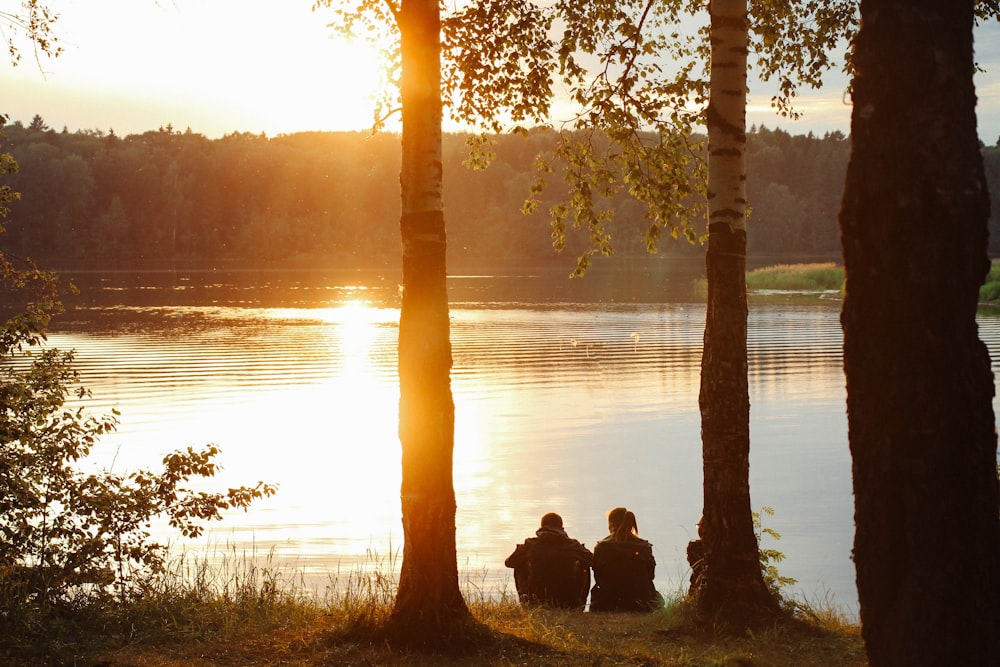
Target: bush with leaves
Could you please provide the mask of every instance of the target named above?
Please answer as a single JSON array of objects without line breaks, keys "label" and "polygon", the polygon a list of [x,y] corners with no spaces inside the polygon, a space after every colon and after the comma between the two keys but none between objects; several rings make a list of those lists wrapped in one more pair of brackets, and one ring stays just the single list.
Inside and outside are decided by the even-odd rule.
[{"label": "bush with leaves", "polygon": [[73,387],[78,400],[88,395],[78,384],[72,353],[48,349],[35,354],[19,353],[7,356],[0,389],[0,600],[7,607],[38,606],[69,602],[79,595],[115,593],[123,600],[139,590],[144,576],[161,572],[166,546],[152,540],[150,530],[153,520],[163,516],[184,536],[197,537],[206,521],[219,519],[223,510],[248,507],[253,500],[272,494],[274,488],[261,482],[219,493],[196,491],[187,484],[194,478],[211,477],[216,471],[216,446],[173,452],[164,458],[162,471],[140,470],[123,474],[106,471],[86,474],[73,465],[88,456],[100,437],[117,427],[117,412],[99,418],[86,414],[84,407],[69,408],[66,401]]},{"label": "bush with leaves", "polygon": [[763,526],[761,515],[774,516],[774,509],[764,505],[759,512],[753,512],[752,516],[754,531],[759,547],[758,551],[761,569],[765,583],[777,599],[787,601],[782,594],[782,589],[797,583],[796,579],[784,576],[779,573],[777,566],[785,557],[783,553],[776,549],[761,546],[762,538],[764,534],[776,541],[780,540],[781,535],[773,529]]},{"label": "bush with leaves", "polygon": [[[89,395],[73,366],[73,353],[43,348],[50,316],[61,310],[56,277],[0,250],[0,429],[0,625],[13,623],[22,611],[47,609],[114,594],[123,601],[138,592],[149,575],[161,574],[167,547],[151,539],[152,522],[163,517],[184,536],[198,537],[206,521],[220,519],[224,509],[246,508],[255,500],[273,493],[275,488],[262,482],[217,493],[200,492],[188,485],[193,479],[212,477],[217,470],[215,445],[175,452],[164,457],[162,471],[141,470],[120,474],[104,471],[86,474],[79,467],[101,437],[117,428],[118,412],[99,417],[91,415],[81,402]],[[0,155],[0,236],[5,232],[3,222],[18,195],[2,182],[2,176],[16,172],[17,164],[7,153]],[[7,119],[0,114],[0,129]]]}]

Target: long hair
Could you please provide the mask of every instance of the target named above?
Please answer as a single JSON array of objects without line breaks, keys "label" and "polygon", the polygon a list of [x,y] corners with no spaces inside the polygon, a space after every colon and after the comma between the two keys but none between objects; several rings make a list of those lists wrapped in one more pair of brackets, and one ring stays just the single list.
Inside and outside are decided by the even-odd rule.
[{"label": "long hair", "polygon": [[628,511],[625,507],[615,507],[609,511],[607,515],[609,527],[609,533],[614,534],[617,529],[620,525],[625,515]]},{"label": "long hair", "polygon": [[627,541],[638,536],[638,530],[636,518],[633,512],[629,510],[625,510],[620,522],[614,530],[611,537],[613,541],[620,542]]}]

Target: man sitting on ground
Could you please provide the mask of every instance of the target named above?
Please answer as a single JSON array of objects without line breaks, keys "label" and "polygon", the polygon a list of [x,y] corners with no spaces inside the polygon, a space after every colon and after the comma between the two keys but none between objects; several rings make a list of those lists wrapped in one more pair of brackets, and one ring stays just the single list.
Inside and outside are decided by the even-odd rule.
[{"label": "man sitting on ground", "polygon": [[535,537],[525,539],[505,561],[505,565],[514,569],[515,584],[520,601],[525,605],[539,604],[563,608],[584,608],[590,585],[590,568],[594,555],[580,542],[569,537],[563,528],[563,520],[559,514],[548,513],[543,516]]}]

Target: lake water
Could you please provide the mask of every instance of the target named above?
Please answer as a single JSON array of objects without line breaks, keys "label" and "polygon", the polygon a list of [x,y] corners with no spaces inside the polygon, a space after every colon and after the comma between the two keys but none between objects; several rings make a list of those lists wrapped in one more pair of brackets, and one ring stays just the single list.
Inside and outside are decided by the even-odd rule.
[{"label": "lake water", "polygon": [[[278,495],[229,516],[195,543],[173,540],[177,549],[265,554],[316,577],[373,566],[372,553],[384,563],[401,554],[396,363],[398,276],[372,273],[193,270],[189,271],[67,273],[82,291],[52,329],[51,345],[76,349],[78,366],[94,397],[87,404],[100,413],[116,406],[122,413],[119,431],[103,439],[95,461],[118,470],[156,466],[166,452],[189,445],[218,444],[224,469],[206,488],[266,481],[279,485]],[[590,546],[606,533],[605,511],[620,504],[636,511],[641,535],[653,542],[660,591],[677,591],[689,576],[684,553],[703,505],[698,391],[705,307],[690,290],[691,272],[657,270],[594,273],[571,281],[562,273],[527,272],[450,277],[454,394],[456,406],[455,463],[458,559],[465,580],[487,592],[514,589],[503,560],[549,510],[562,513],[569,533]],[[795,596],[835,604],[853,616],[858,611],[851,552],[853,514],[838,299],[812,294],[753,297],[750,310],[751,490],[753,506],[775,508],[763,523],[781,534],[780,543],[764,542],[785,553],[779,572],[796,579]],[[983,313],[980,330],[995,360],[1000,349],[1000,316]]]}]

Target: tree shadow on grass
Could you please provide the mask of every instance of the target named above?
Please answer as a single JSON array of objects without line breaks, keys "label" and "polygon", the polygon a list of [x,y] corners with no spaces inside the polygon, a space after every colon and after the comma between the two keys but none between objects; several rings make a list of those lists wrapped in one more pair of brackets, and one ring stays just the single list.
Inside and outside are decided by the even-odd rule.
[{"label": "tree shadow on grass", "polygon": [[457,664],[495,663],[497,660],[515,662],[558,659],[562,653],[548,645],[496,630],[471,617],[428,625],[408,626],[392,622],[382,623],[366,621],[333,630],[325,636],[330,646],[338,645],[342,648],[352,646],[357,653],[375,652],[383,661],[389,653],[401,662],[424,659],[431,662],[436,658],[445,662],[453,661]]}]

